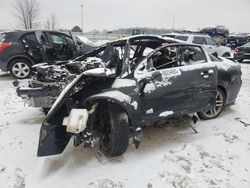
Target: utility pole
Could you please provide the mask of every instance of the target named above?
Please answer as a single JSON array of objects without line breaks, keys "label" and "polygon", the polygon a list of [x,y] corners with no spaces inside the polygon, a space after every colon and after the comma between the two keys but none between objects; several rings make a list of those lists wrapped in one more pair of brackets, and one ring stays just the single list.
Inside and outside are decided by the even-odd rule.
[{"label": "utility pole", "polygon": [[82,34],[83,32],[83,5],[81,3],[81,22]]}]

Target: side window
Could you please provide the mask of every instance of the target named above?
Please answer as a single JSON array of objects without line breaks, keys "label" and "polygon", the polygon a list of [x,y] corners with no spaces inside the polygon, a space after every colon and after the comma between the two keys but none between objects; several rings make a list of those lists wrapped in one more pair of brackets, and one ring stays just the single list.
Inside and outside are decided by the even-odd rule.
[{"label": "side window", "polygon": [[155,69],[160,70],[162,69],[174,67],[178,65],[177,62],[177,54],[178,48],[174,46],[169,46],[171,47],[167,47],[163,48],[155,53],[150,57],[152,62],[152,65]]},{"label": "side window", "polygon": [[40,36],[40,41],[41,39],[42,44],[47,45],[49,45],[48,39],[46,34],[43,32],[42,32]]},{"label": "side window", "polygon": [[58,33],[50,33],[50,36],[53,44],[59,44],[57,45],[66,44],[73,44],[73,39],[69,37],[66,35]]},{"label": "side window", "polygon": [[195,44],[204,45],[206,44],[206,42],[204,38],[205,37],[196,37],[196,35],[193,39],[193,43]]},{"label": "side window", "polygon": [[30,33],[28,34],[27,34],[22,37],[21,38],[20,40],[23,45],[28,45],[24,47],[28,47],[33,48],[39,45],[38,41],[37,41],[35,33]]},{"label": "side window", "polygon": [[203,51],[200,47],[188,46],[183,46],[182,48],[181,46],[178,54],[179,60],[179,66],[184,66],[189,65],[198,64],[206,62],[206,57]]},{"label": "side window", "polygon": [[205,37],[206,43],[208,45],[210,45],[215,46],[219,44],[214,40],[212,38],[206,37]]},{"label": "side window", "polygon": [[188,40],[188,36],[183,36],[177,35],[175,38],[179,40],[186,41]]}]

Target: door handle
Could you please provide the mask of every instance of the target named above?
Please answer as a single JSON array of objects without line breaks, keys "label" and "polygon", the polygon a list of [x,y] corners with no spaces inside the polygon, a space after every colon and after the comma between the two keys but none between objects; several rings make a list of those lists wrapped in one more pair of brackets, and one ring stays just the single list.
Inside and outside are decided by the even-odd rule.
[{"label": "door handle", "polygon": [[208,78],[210,75],[214,74],[214,71],[211,69],[210,69],[207,71],[200,72],[202,73],[200,75],[204,77],[204,78]]}]

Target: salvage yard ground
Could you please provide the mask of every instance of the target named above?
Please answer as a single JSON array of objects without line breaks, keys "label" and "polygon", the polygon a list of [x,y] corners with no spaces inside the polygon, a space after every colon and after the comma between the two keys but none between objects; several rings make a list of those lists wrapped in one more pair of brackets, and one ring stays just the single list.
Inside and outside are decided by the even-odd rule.
[{"label": "salvage yard ground", "polygon": [[13,79],[7,75],[0,76],[0,103],[1,107],[0,114],[0,188],[14,187],[15,188],[58,188],[70,187],[79,188],[100,188],[104,187],[111,188],[137,188],[188,187],[225,187],[246,188],[250,187],[250,126],[244,123],[250,123],[250,63],[244,63],[242,66],[243,76],[242,74],[243,85],[239,96],[235,105],[227,108],[218,119],[207,121],[199,121],[195,126],[199,133],[195,134],[190,128],[183,123],[179,123],[179,126],[173,125],[164,126],[160,125],[149,127],[144,130],[142,144],[137,151],[132,144],[122,157],[108,159],[103,156],[98,156],[98,147],[91,149],[74,148],[72,144],[68,145],[65,152],[61,155],[51,157],[39,158],[36,157],[40,126],[44,118],[43,114],[40,110],[25,106],[20,98],[16,96],[14,87],[12,85]]}]

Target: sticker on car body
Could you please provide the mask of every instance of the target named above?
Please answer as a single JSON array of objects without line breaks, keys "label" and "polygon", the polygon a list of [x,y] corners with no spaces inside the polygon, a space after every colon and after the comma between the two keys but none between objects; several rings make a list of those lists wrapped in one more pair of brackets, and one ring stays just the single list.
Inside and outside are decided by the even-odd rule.
[{"label": "sticker on car body", "polygon": [[173,69],[165,69],[160,71],[162,75],[162,77],[166,78],[167,77],[177,76],[181,75],[181,71],[179,69],[175,68]]}]

